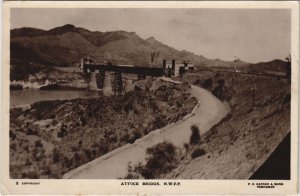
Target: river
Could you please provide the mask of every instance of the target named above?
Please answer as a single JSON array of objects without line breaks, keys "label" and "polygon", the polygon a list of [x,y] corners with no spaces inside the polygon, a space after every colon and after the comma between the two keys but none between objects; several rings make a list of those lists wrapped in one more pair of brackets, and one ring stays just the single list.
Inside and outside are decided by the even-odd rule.
[{"label": "river", "polygon": [[14,106],[31,104],[35,102],[47,100],[63,100],[68,99],[85,98],[89,98],[102,96],[104,94],[100,91],[94,91],[80,90],[56,91],[37,90],[31,89],[26,89],[24,90],[11,90],[10,93],[10,107],[14,107]]},{"label": "river", "polygon": [[[85,98],[89,98],[103,96],[109,96],[113,95],[110,79],[110,77],[106,77],[105,80],[104,84],[104,88],[102,91],[96,90],[89,90],[91,91],[85,90],[42,90],[34,89],[14,90],[10,90],[10,107],[14,107],[14,106],[31,104],[35,102],[47,100],[63,100],[68,99]],[[124,80],[124,91],[127,92],[131,91],[134,89],[134,85],[132,80]]]}]

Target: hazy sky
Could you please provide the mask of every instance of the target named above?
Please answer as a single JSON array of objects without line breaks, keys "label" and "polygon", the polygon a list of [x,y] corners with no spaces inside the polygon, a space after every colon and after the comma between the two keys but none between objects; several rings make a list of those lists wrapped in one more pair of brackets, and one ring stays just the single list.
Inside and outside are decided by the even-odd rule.
[{"label": "hazy sky", "polygon": [[233,60],[235,56],[245,61],[250,62],[268,61],[277,58],[282,59],[290,53],[291,26],[290,17],[290,11],[282,9],[174,9],[69,9],[62,8],[60,9],[40,9],[18,8],[11,11],[11,28],[28,27],[34,27],[47,30],[59,26],[66,24],[71,24],[94,31],[106,31],[123,30],[131,32],[135,32],[141,37],[145,39],[152,36],[158,40],[179,50],[187,50],[192,52],[212,59],[219,58],[225,60]]}]

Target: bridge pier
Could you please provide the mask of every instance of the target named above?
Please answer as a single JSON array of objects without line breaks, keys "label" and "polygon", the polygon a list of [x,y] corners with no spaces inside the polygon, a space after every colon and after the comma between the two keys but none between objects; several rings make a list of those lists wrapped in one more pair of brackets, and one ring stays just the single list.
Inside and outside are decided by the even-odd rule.
[{"label": "bridge pier", "polygon": [[91,90],[100,90],[102,89],[98,88],[97,78],[99,73],[91,72],[89,76],[90,77],[90,81],[88,83],[88,89]]},{"label": "bridge pier", "polygon": [[111,79],[112,86],[112,90],[114,94],[115,95],[121,95],[123,93],[124,89],[122,78],[122,76],[121,72],[113,72],[112,75],[112,81]]}]

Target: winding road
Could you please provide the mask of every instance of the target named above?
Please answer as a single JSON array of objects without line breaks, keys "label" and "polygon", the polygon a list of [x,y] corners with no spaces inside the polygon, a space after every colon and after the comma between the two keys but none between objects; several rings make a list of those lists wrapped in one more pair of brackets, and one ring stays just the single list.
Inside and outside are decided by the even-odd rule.
[{"label": "winding road", "polygon": [[228,114],[229,108],[208,91],[204,89],[191,85],[191,95],[197,98],[198,102],[191,114],[187,115],[181,120],[165,127],[151,132],[147,135],[139,139],[133,144],[127,144],[96,159],[69,172],[64,175],[63,178],[86,179],[112,179],[123,178],[127,173],[128,163],[134,164],[145,161],[146,155],[146,149],[158,143],[165,141],[172,142],[174,145],[182,147],[184,143],[188,143],[191,133],[190,127],[194,125],[198,126],[200,130],[200,134],[204,134],[206,132]]}]

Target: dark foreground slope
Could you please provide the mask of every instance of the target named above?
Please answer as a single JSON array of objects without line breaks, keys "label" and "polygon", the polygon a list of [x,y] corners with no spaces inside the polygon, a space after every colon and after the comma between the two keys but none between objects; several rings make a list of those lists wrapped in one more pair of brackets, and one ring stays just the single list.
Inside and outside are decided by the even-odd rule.
[{"label": "dark foreground slope", "polygon": [[250,178],[251,179],[282,180],[289,180],[291,175],[291,164],[290,166],[291,160],[291,133],[289,133],[278,146],[270,156],[263,164]]}]

